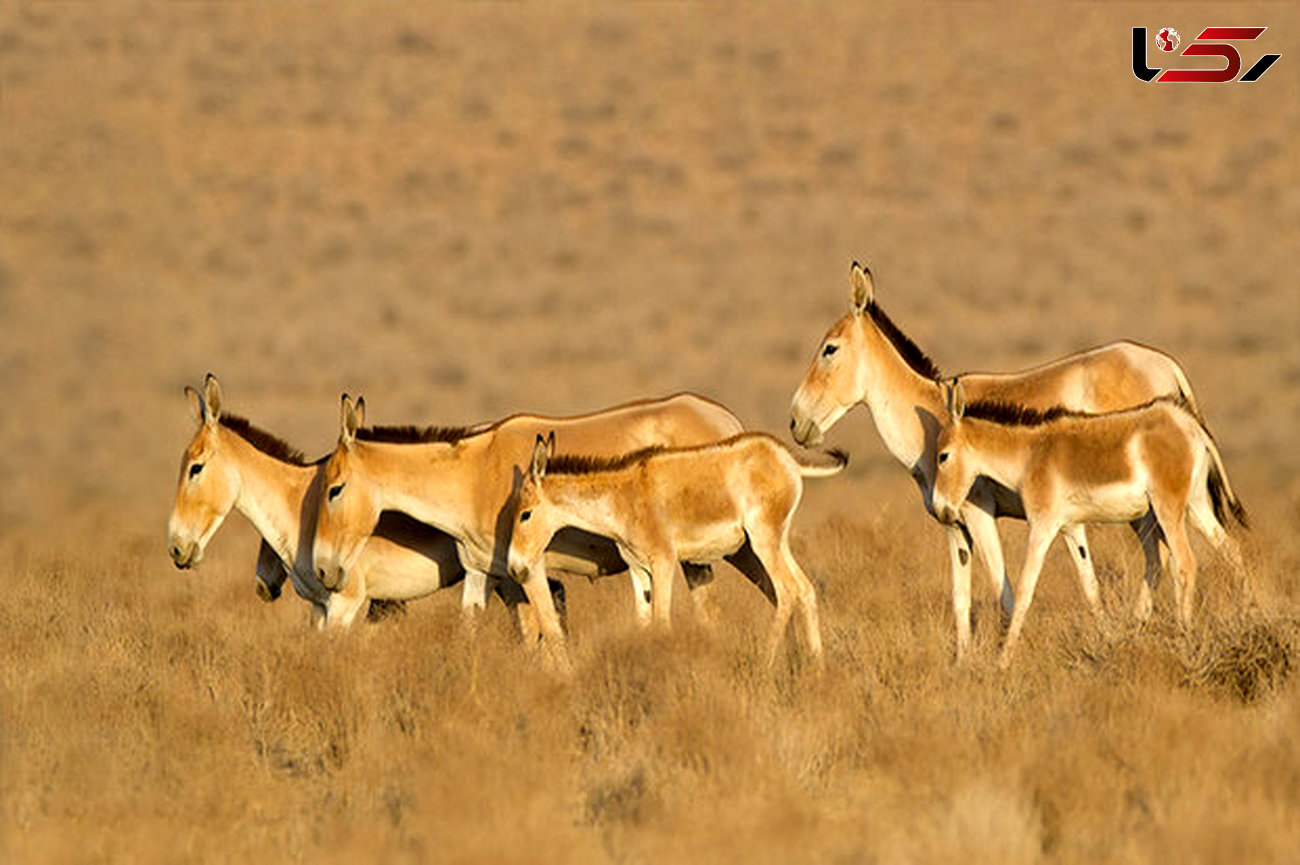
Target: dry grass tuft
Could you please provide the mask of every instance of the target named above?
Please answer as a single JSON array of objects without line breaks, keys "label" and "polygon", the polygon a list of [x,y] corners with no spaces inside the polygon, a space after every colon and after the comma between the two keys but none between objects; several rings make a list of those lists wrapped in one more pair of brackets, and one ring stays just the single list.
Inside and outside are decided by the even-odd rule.
[{"label": "dry grass tuft", "polygon": [[1288,681],[1293,670],[1297,634],[1300,630],[1300,623],[1293,618],[1262,622],[1245,622],[1215,629],[1208,634],[1187,664],[1187,671],[1184,681],[1187,685],[1208,690],[1250,704],[1278,693]]}]

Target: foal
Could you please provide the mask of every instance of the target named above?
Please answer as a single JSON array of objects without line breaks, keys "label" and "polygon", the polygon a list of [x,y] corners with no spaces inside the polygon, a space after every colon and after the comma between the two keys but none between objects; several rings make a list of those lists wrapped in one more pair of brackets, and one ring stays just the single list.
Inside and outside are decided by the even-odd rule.
[{"label": "foal", "polygon": [[650,588],[654,621],[665,628],[670,624],[672,584],[682,562],[703,563],[727,559],[763,590],[776,609],[769,640],[768,661],[772,662],[794,607],[799,608],[810,653],[819,661],[822,651],[814,587],[789,550],[791,521],[802,494],[802,478],[837,474],[847,463],[847,456],[835,451],[833,465],[820,466],[802,462],[771,436],[748,432],[711,445],[686,448],[649,448],[611,459],[554,455],[554,436],[537,437],[530,472],[518,494],[508,557],[511,573],[521,580],[536,580],[544,567],[542,553],[558,530],[572,526],[613,540],[623,558]]},{"label": "foal", "polygon": [[1226,534],[1227,510],[1243,526],[1247,525],[1245,510],[1231,488],[1217,446],[1203,426],[1178,401],[1162,398],[1135,408],[1099,415],[1078,414],[1059,408],[1041,412],[1003,403],[967,403],[961,382],[944,385],[949,421],[939,433],[934,503],[937,516],[949,525],[960,520],[961,506],[978,476],[985,476],[1020,494],[1029,531],[1026,554],[1000,664],[1007,667],[1018,640],[1048,547],[1057,534],[1067,527],[1094,522],[1137,522],[1151,512],[1157,528],[1142,535],[1149,563],[1160,561],[1154,547],[1162,536],[1169,549],[1178,617],[1186,628],[1192,620],[1196,565],[1186,534],[1185,515],[1239,571],[1243,565],[1235,541]]}]

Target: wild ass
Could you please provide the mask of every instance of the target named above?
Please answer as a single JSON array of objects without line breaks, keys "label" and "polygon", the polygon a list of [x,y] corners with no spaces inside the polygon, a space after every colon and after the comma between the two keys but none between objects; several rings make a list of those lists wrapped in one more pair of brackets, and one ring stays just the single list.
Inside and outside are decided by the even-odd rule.
[{"label": "wild ass", "polygon": [[802,478],[833,475],[843,468],[848,458],[837,451],[830,466],[805,463],[769,435],[748,432],[714,444],[688,448],[650,448],[612,459],[554,455],[555,438],[537,436],[530,473],[519,492],[509,553],[510,571],[527,586],[541,578],[544,567],[542,553],[558,530],[570,526],[613,539],[631,569],[652,586],[653,619],[664,628],[670,625],[672,584],[681,562],[709,563],[725,558],[762,589],[775,608],[767,659],[772,662],[793,609],[800,610],[809,651],[818,661],[822,651],[814,587],[788,548],[791,523],[803,491]]},{"label": "wild ass", "polygon": [[[938,368],[888,317],[874,299],[874,282],[869,270],[854,262],[851,268],[851,310],[830,328],[793,397],[791,427],[794,440],[804,445],[817,444],[829,428],[854,406],[865,403],[889,452],[910,471],[928,512],[933,515],[932,491],[935,473],[935,438],[946,413]],[[959,377],[971,399],[1006,401],[1042,410],[1058,404],[1074,410],[1100,412],[1135,406],[1161,396],[1180,396],[1199,418],[1195,400],[1185,374],[1171,357],[1151,348],[1122,340],[1015,374],[968,373]],[[961,521],[945,527],[950,557],[957,657],[964,658],[970,643],[971,546],[980,551],[995,593],[1000,593],[1003,612],[1010,616],[1013,600],[996,526],[997,516],[1023,518],[1023,509],[1015,493],[981,478],[961,507]],[[1097,584],[1083,526],[1067,526],[1063,531],[1085,595],[1095,610],[1100,610]],[[1138,606],[1150,609],[1150,588],[1143,585]]]},{"label": "wild ass", "polygon": [[[319,578],[326,587],[345,586],[363,544],[384,510],[398,510],[454,536],[467,581],[508,578],[507,557],[512,523],[510,502],[523,480],[536,435],[554,430],[559,447],[566,450],[610,456],[654,445],[696,445],[724,439],[741,432],[741,422],[724,407],[694,394],[684,393],[661,399],[637,402],[567,419],[518,414],[492,425],[470,429],[393,429],[384,434],[364,428],[364,402],[343,398],[340,440],[325,467],[325,494],[320,503],[314,554]],[[561,533],[551,543],[550,552],[593,564],[603,574],[626,569],[610,541],[575,530]],[[526,582],[523,587],[537,614],[545,641],[562,656],[563,635],[544,582]],[[633,597],[640,619],[649,620],[650,587],[633,571]],[[697,589],[713,580],[710,567],[687,567],[688,582]]]},{"label": "wild ass", "polygon": [[[209,373],[202,393],[186,388],[199,425],[183,455],[174,506],[169,521],[169,552],[177,568],[188,569],[201,561],[207,545],[232,508],[244,513],[263,538],[257,566],[259,596],[268,601],[277,597],[285,577],[290,578],[297,593],[311,604],[315,626],[349,626],[368,599],[408,600],[460,582],[464,574],[451,537],[398,513],[385,514],[358,557],[356,577],[342,592],[329,592],[317,579],[311,558],[314,522],[323,481],[323,460],[307,461],[300,452],[241,418],[223,413],[219,381]],[[502,595],[512,609],[522,601],[522,591]],[[526,634],[532,625],[525,619],[520,623]]]},{"label": "wild ass", "polygon": [[[1186,534],[1185,515],[1190,514],[1193,523],[1242,574],[1242,561],[1236,543],[1225,531],[1228,510],[1242,526],[1247,526],[1246,512],[1232,489],[1215,442],[1198,420],[1174,400],[1162,397],[1141,406],[1104,414],[1081,414],[1058,408],[1042,412],[998,402],[967,403],[963,383],[946,386],[948,421],[937,436],[937,476],[933,491],[934,511],[943,522],[954,524],[966,512],[960,507],[979,475],[990,478],[1020,496],[1030,534],[1010,625],[999,663],[1006,667],[1017,644],[1049,544],[1065,527],[1091,522],[1138,522],[1149,513],[1154,516],[1157,530],[1141,533],[1145,545],[1155,546],[1162,537],[1168,545],[1178,617],[1185,628],[1192,622],[1196,564]],[[1160,559],[1148,549],[1147,564]]]}]

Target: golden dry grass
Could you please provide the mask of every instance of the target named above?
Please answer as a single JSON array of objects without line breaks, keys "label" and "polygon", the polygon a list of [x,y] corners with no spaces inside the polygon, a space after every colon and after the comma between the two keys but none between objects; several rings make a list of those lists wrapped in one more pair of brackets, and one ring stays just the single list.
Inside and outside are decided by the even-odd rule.
[{"label": "golden dry grass", "polygon": [[[1300,302],[1294,285],[1300,236],[1300,96],[1293,73],[1300,13],[1282,6],[1197,8],[1157,22],[1126,8],[887,4],[375,7],[369,5],[13,4],[0,10],[0,605],[0,857],[7,861],[352,860],[1213,862],[1288,860],[1300,844],[1300,706],[1296,688],[1300,498]],[[846,304],[848,261],[870,262],[883,306],[945,369],[1014,368],[1122,336],[1161,346],[1183,361],[1257,527],[1245,541],[1257,603],[1250,607],[1204,545],[1200,621],[1190,636],[1172,628],[1167,585],[1148,629],[1129,620],[1141,555],[1124,530],[1094,533],[1110,626],[1104,634],[1086,615],[1064,554],[1051,554],[1014,671],[994,670],[997,613],[981,579],[975,661],[955,668],[942,538],[862,411],[831,435],[855,457],[844,476],[809,483],[794,546],[821,593],[828,669],[812,676],[797,651],[770,673],[757,660],[768,608],[732,571],[721,572],[719,627],[695,627],[684,599],[672,637],[636,634],[624,581],[569,587],[576,676],[566,683],[538,669],[496,606],[469,635],[451,595],[413,603],[408,614],[340,636],[312,634],[296,598],[264,606],[251,590],[255,536],[233,515],[196,573],[173,571],[162,538],[180,451],[191,429],[180,387],[217,372],[232,408],[316,454],[333,444],[339,391],[365,392],[375,422],[467,423],[521,409],[565,413],[689,387],[724,401],[755,429],[784,430],[788,400],[821,333]],[[1143,87],[1129,73],[1129,27],[1174,25],[1187,34],[1227,19],[1269,25],[1267,49],[1287,56],[1257,85]],[[1024,529],[1007,526],[1009,561],[1019,561]]]}]

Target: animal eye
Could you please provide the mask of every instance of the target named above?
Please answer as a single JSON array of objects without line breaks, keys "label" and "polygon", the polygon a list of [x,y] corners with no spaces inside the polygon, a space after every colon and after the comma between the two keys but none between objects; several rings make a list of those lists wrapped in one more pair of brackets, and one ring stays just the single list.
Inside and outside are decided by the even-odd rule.
[{"label": "animal eye", "polygon": [[328,498],[332,500],[336,499],[342,492],[345,484],[338,484],[331,487],[328,491]]},{"label": "animal eye", "polygon": [[204,467],[204,463],[194,463],[190,466],[188,474],[191,479],[196,478],[202,471]]},{"label": "animal eye", "polygon": [[835,344],[827,344],[822,353],[822,357],[830,357],[838,351],[839,346]]},{"label": "animal eye", "polygon": [[938,460],[940,464],[944,463],[948,460],[950,456],[950,452],[944,452],[939,455]]},{"label": "animal eye", "polygon": [[520,523],[528,521],[532,515],[532,509],[522,511],[519,516]]}]

